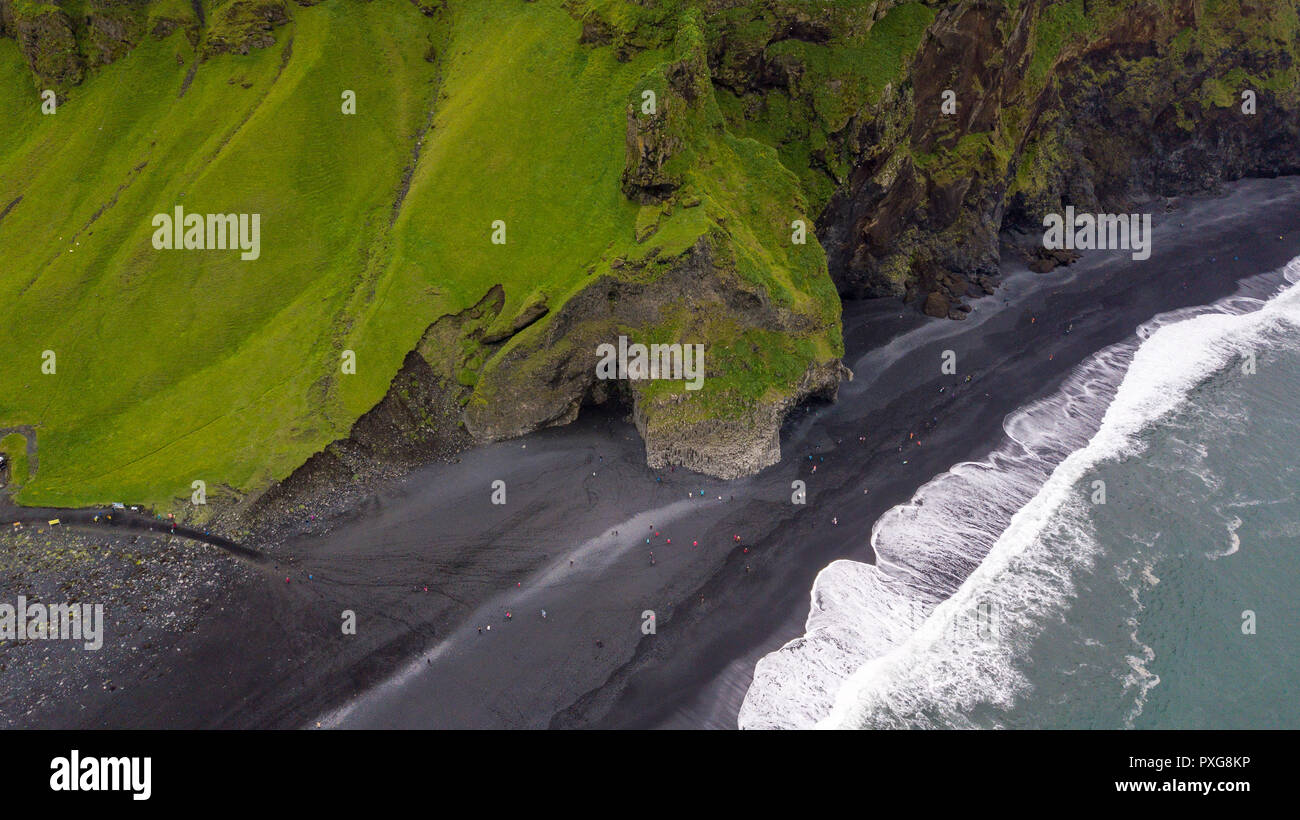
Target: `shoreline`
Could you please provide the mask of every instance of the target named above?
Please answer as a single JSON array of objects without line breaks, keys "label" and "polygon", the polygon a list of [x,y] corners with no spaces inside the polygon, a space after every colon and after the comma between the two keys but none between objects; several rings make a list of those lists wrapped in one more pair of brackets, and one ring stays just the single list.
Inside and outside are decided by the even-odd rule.
[{"label": "shoreline", "polygon": [[[1276,268],[1300,253],[1300,177],[1235,182],[1222,197],[1183,198],[1173,213],[1155,213],[1156,245],[1150,261],[1133,263],[1125,253],[1095,254],[1046,274],[1034,274],[1006,257],[1001,285],[963,321],[929,319],[895,301],[844,304],[846,363],[855,374],[834,404],[806,406],[792,414],[782,431],[782,461],[756,476],[727,482],[681,471],[650,471],[633,426],[603,410],[586,410],[575,424],[467,451],[455,461],[416,468],[311,529],[266,547],[273,569],[239,571],[199,613],[194,630],[169,636],[144,675],[112,690],[79,693],[80,711],[52,698],[30,715],[31,725],[69,727],[299,727],[332,713],[340,726],[571,727],[733,726],[755,658],[801,633],[813,577],[834,558],[872,559],[867,540],[875,518],[957,461],[978,459],[998,443],[1003,416],[1053,389],[1071,368],[1157,312],[1211,302],[1231,292],[1238,280]],[[956,350],[961,378],[940,375],[937,357],[944,348]],[[338,626],[345,607],[357,615],[357,635],[345,637]],[[490,504],[494,480],[507,481],[508,504]],[[807,505],[790,504],[793,480],[807,483]],[[642,634],[642,612],[655,611],[656,635]],[[909,431],[924,441],[902,464]],[[371,689],[399,672],[406,680]]]},{"label": "shoreline", "polygon": [[[1000,444],[1004,416],[1054,392],[1074,367],[1099,350],[1130,337],[1138,325],[1161,312],[1211,303],[1234,293],[1242,281],[1273,272],[1300,254],[1300,204],[1295,177],[1278,179],[1286,207],[1274,210],[1255,199],[1270,196],[1270,180],[1253,180],[1231,186],[1225,195],[1180,198],[1176,212],[1155,215],[1161,251],[1143,264],[1096,254],[1047,274],[1027,274],[1022,268],[985,302],[1023,301],[1016,314],[1020,323],[988,317],[987,339],[976,339],[976,348],[1002,358],[995,371],[975,376],[997,387],[978,410],[985,420],[964,432],[971,440],[947,443],[948,455],[935,463],[930,475],[871,511],[866,529],[890,507],[910,500],[919,486],[958,462],[982,460]],[[793,610],[783,619],[773,619],[765,638],[752,641],[727,668],[698,681],[691,696],[676,699],[671,707],[640,711],[629,699],[617,706],[630,720],[619,716],[596,724],[608,728],[677,728],[703,724],[735,729],[735,718],[758,659],[803,634],[809,595],[818,572],[833,560],[843,558],[874,563],[866,538],[860,548],[833,554],[792,583],[799,593],[789,597]],[[1072,327],[1071,334],[1050,339],[1035,356],[1014,337],[1046,324],[1057,329]],[[1038,386],[1028,372],[1006,372],[1037,358]],[[1101,296],[1100,304],[1072,305],[1079,296]],[[1037,275],[1049,286],[1044,289],[1033,286]],[[1131,282],[1122,281],[1125,273],[1138,271]],[[1097,282],[1080,281],[1095,273],[1102,278]],[[852,365],[856,369],[870,354]]]}]

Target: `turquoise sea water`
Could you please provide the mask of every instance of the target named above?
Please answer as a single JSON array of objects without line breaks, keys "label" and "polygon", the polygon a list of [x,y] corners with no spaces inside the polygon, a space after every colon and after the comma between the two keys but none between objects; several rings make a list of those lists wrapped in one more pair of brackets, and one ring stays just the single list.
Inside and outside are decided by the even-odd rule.
[{"label": "turquoise sea water", "polygon": [[1140,453],[1100,464],[1094,472],[1107,488],[1106,504],[1078,507],[1079,516],[1053,533],[1058,547],[1069,550],[1071,537],[1092,542],[1097,553],[1088,568],[1075,573],[1075,592],[1059,619],[1053,619],[1018,662],[1030,688],[993,721],[1022,726],[1176,728],[1300,728],[1300,464],[1300,332],[1266,333],[1256,349],[1255,373],[1244,373],[1248,361],[1238,360],[1190,391],[1182,408],[1140,433]]},{"label": "turquoise sea water", "polygon": [[[760,660],[740,715],[741,726],[1129,728],[1300,728],[1300,465],[1300,261],[1293,261],[1267,290],[1157,317],[1128,342],[1103,350],[1076,370],[1057,394],[1018,411],[1004,422],[1007,439],[985,462],[957,465],[879,520],[872,535],[877,565],[837,560],[816,581],[806,635]],[[949,569],[979,562],[975,572],[959,577]]]}]

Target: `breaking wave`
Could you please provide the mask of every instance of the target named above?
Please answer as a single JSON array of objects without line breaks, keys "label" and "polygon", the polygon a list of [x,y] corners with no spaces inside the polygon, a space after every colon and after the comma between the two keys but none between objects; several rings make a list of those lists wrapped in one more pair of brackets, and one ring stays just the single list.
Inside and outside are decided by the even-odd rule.
[{"label": "breaking wave", "polygon": [[984,461],[959,463],[920,488],[911,500],[882,514],[870,533],[876,564],[839,560],[822,569],[813,586],[805,634],[759,660],[738,717],[741,728],[969,726],[972,713],[986,706],[1007,707],[1028,684],[1014,664],[1049,618],[1061,618],[1071,597],[1074,571],[1093,562],[1099,550],[1089,522],[1091,471],[1102,462],[1141,453],[1140,432],[1181,405],[1192,389],[1216,372],[1250,353],[1268,333],[1300,326],[1300,257],[1282,270],[1289,285],[1267,300],[1239,294],[1210,305],[1164,313],[1138,328],[1135,338],[1106,348],[1076,367],[1055,394],[1019,409],[1004,420],[1005,439]]}]

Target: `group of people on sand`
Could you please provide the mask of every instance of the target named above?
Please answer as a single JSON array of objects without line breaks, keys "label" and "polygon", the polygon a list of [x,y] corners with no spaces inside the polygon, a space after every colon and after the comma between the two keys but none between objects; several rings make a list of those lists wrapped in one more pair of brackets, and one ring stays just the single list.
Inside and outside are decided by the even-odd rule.
[{"label": "group of people on sand", "polygon": [[[645,538],[647,544],[652,543],[652,538],[659,538],[663,535],[651,524],[649,529],[653,536]],[[688,497],[705,497],[705,490],[699,489],[687,492]],[[489,624],[477,627],[478,634],[491,631],[493,627]],[[651,549],[648,556],[649,564],[653,566],[657,564],[655,553]],[[513,611],[507,610],[504,615],[504,621],[513,621]],[[540,617],[545,621],[548,617],[548,612],[544,608],[539,611]],[[738,533],[733,536],[733,543],[741,544],[741,537]],[[671,538],[664,538],[664,545],[671,545]],[[692,547],[699,547],[699,540],[692,540]],[[716,495],[716,501],[724,501],[723,495]],[[745,568],[746,572],[752,572],[751,566],[746,563]],[[569,567],[575,567],[575,561],[570,558]],[[747,546],[742,549],[746,555],[750,551]],[[725,499],[734,502],[734,494]],[[832,524],[838,524],[838,518],[832,518]],[[603,642],[597,641],[597,647],[603,647]],[[656,477],[656,482],[662,482],[662,477]],[[612,535],[617,536],[619,531],[613,530]],[[824,461],[824,457],[820,457],[819,461]],[[670,466],[670,473],[675,472]],[[599,460],[603,463],[603,455]],[[812,471],[816,471],[815,464]],[[813,457],[809,456],[810,462]]]},{"label": "group of people on sand", "polygon": [[[492,628],[490,624],[477,627],[478,634],[482,635],[485,631],[490,632]],[[513,621],[513,613],[510,609],[505,612],[504,619],[507,621]],[[542,608],[539,612],[541,619],[545,620],[549,617],[546,609]]]}]

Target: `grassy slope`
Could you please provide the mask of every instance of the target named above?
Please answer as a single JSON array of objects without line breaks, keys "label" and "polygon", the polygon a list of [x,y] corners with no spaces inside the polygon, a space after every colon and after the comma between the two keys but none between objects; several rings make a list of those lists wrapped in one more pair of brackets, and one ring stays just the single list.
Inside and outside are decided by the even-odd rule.
[{"label": "grassy slope", "polygon": [[[42,470],[20,495],[21,501],[74,504],[120,497],[156,501],[184,495],[194,478],[246,488],[284,475],[307,454],[347,429],[350,419],[340,396],[311,387],[338,367],[334,341],[351,346],[342,320],[369,241],[366,224],[385,220],[409,150],[405,137],[423,121],[433,69],[421,59],[427,24],[414,9],[393,3],[334,3],[300,11],[275,48],[205,62],[182,100],[176,98],[185,71],[174,55],[193,56],[182,35],[144,42],[125,59],[93,75],[54,116],[42,117],[12,41],[0,41],[4,77],[0,121],[11,125],[0,156],[0,199],[24,198],[0,224],[0,254],[8,261],[0,281],[0,323],[6,355],[0,362],[0,423],[39,423]],[[261,259],[242,263],[235,252],[158,252],[150,245],[152,215],[180,203],[194,212],[259,212],[263,217]],[[391,376],[377,360],[359,368],[349,389],[377,401]],[[354,119],[338,113],[341,88],[354,89],[361,103]],[[431,300],[409,305],[412,345]],[[50,348],[58,355],[57,375],[40,374],[40,353]],[[277,80],[286,35],[294,35],[293,58]]]},{"label": "grassy slope", "polygon": [[[657,58],[646,52],[627,64],[618,63],[609,51],[578,47],[579,23],[557,9],[540,3],[524,6],[473,3],[455,7],[455,29],[475,33],[458,41],[444,65],[444,79],[431,139],[413,180],[411,193],[394,230],[394,253],[400,261],[383,300],[407,300],[423,288],[434,287],[459,308],[476,302],[495,282],[504,285],[503,322],[542,294],[554,305],[585,283],[585,268],[622,236],[631,242],[638,207],[623,196],[618,185],[623,165],[624,102],[626,91]],[[492,225],[497,219],[506,222],[506,244],[491,244]],[[390,318],[380,311],[372,319],[382,327]],[[426,278],[422,271],[455,272]],[[375,332],[370,337],[382,345],[383,332]]]},{"label": "grassy slope", "polygon": [[[159,503],[188,496],[193,479],[250,491],[285,476],[377,402],[431,320],[474,304],[496,282],[506,288],[502,324],[542,294],[556,306],[616,257],[637,258],[655,246],[668,259],[706,233],[724,237],[736,273],[767,288],[775,300],[825,320],[824,331],[800,338],[727,327],[709,328],[726,375],[711,380],[696,410],[712,412],[790,387],[808,360],[839,356],[838,305],[817,241],[794,249],[788,243],[790,219],[809,216],[798,183],[768,147],[725,133],[713,101],[697,134],[687,184],[704,206],[650,215],[620,193],[626,103],[648,84],[662,83],[663,64],[703,44],[691,25],[675,44],[618,61],[612,50],[577,45],[581,25],[553,3],[458,3],[451,10],[458,39],[442,43],[446,26],[398,0],[359,4],[334,0],[309,8],[290,8],[295,21],[276,31],[276,47],[205,61],[182,99],[176,98],[193,51],[179,31],[161,42],[149,38],[122,60],[90,75],[53,117],[41,117],[35,90],[12,40],[0,43],[0,209],[20,193],[24,197],[0,225],[0,342],[0,424],[38,424],[42,468],[18,497],[25,503],[84,504],[123,499]],[[180,204],[193,212],[262,213],[262,258],[241,263],[236,252],[156,252],[150,245],[152,215]],[[435,93],[438,107],[401,212],[390,228],[394,196]],[[652,241],[635,243],[637,216],[659,224]],[[357,351],[357,375],[339,375],[339,353]],[[357,91],[357,116],[338,112],[343,88]],[[58,374],[40,374],[41,351],[57,352]],[[490,244],[491,223],[507,222],[507,245]],[[436,67],[422,59],[431,42],[443,56]],[[282,52],[292,36],[292,56],[281,73]]]},{"label": "grassy slope", "polygon": [[[740,413],[760,400],[791,392],[810,360],[825,361],[840,355],[839,304],[819,245],[790,246],[790,222],[797,217],[812,222],[795,176],[780,165],[774,150],[724,131],[722,115],[711,95],[682,125],[687,147],[673,160],[685,178],[675,206],[636,206],[619,193],[626,103],[640,104],[640,90],[652,87],[667,106],[666,65],[682,60],[703,60],[703,39],[693,16],[686,14],[674,43],[638,53],[628,63],[619,63],[611,50],[576,47],[579,24],[537,3],[525,20],[492,20],[502,12],[476,8],[469,30],[493,32],[525,51],[532,70],[519,75],[493,46],[472,50],[449,69],[451,100],[442,111],[451,118],[457,97],[456,76],[468,78],[465,92],[482,112],[457,118],[474,125],[463,134],[440,131],[437,157],[475,157],[500,184],[479,189],[477,206],[471,191],[436,186],[424,193],[435,201],[412,209],[412,219],[423,219],[441,205],[446,219],[462,225],[455,259],[431,259],[433,266],[501,266],[495,276],[504,278],[507,304],[501,315],[508,318],[540,292],[566,297],[587,283],[586,270],[620,277],[608,264],[615,258],[640,259],[655,248],[664,264],[707,234],[729,255],[718,263],[765,289],[776,302],[822,320],[821,330],[805,337],[738,327],[722,319],[691,327],[669,308],[654,329],[626,328],[633,341],[708,341],[712,364],[703,390],[693,394],[680,383],[661,381],[636,386],[648,399],[678,392],[690,405],[678,405],[685,417]],[[489,223],[496,217],[523,228],[524,237],[483,255]],[[473,401],[497,401],[491,362]],[[658,225],[651,238],[640,244],[634,239],[637,221]],[[422,170],[435,177],[445,170],[434,158]],[[465,178],[444,174],[445,185],[465,184]],[[683,208],[681,200],[700,198],[701,207]],[[555,93],[578,77],[574,93]],[[529,333],[544,331],[549,315]],[[541,146],[541,152],[527,153],[526,145]],[[574,156],[588,156],[588,163],[573,163]],[[485,118],[498,127],[480,127]]]}]

